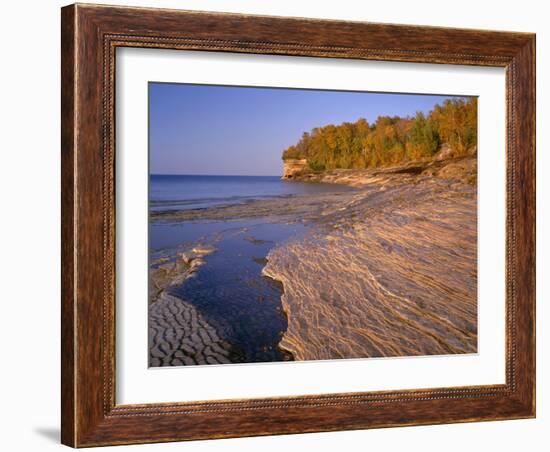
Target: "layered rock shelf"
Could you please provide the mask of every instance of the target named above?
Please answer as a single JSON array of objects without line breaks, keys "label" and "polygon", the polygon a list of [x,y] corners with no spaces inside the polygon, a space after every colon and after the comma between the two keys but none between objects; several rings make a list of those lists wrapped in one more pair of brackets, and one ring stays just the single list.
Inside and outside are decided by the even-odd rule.
[{"label": "layered rock shelf", "polygon": [[279,345],[299,360],[476,353],[477,347],[477,242],[476,190],[474,186],[460,182],[461,178],[447,179],[423,176],[373,175],[360,179],[356,172],[354,177],[348,174],[339,178],[363,187],[352,199],[340,205],[338,211],[326,214],[314,233],[305,238],[281,244],[270,252],[264,274],[283,283],[284,291],[282,302],[288,317],[288,328]]},{"label": "layered rock shelf", "polygon": [[284,162],[283,174],[282,178],[287,180],[296,178],[304,174],[308,171],[308,165],[306,159],[286,159]]},{"label": "layered rock shelf", "polygon": [[[152,220],[170,222],[259,219],[275,223],[302,223],[307,225],[307,233],[275,245],[265,257],[258,257],[256,262],[264,266],[262,274],[283,284],[282,303],[289,325],[282,333],[279,347],[297,360],[460,354],[477,352],[477,162],[474,156],[407,163],[403,165],[367,170],[306,171],[305,160],[285,167],[285,178],[296,181],[345,184],[355,188],[347,191],[264,199],[224,206],[152,213]],[[211,244],[181,251],[176,257],[161,257],[151,266],[150,321],[150,364],[154,366],[243,362],[239,353],[193,304],[180,297],[170,288],[184,284],[208,261],[207,256],[215,251]]]},{"label": "layered rock shelf", "polygon": [[200,364],[221,364],[234,362],[236,353],[232,345],[221,339],[215,328],[208,323],[194,306],[171,292],[171,288],[181,284],[187,279],[193,276],[198,269],[204,264],[204,257],[214,252],[214,248],[210,246],[197,246],[191,249],[178,253],[174,256],[161,258],[154,262],[150,272],[149,337],[149,365],[155,367]]}]

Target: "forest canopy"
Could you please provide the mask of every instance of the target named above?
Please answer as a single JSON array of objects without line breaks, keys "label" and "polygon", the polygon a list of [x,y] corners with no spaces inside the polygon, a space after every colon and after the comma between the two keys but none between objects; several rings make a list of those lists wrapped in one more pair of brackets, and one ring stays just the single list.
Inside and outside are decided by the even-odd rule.
[{"label": "forest canopy", "polygon": [[456,157],[465,155],[477,144],[477,98],[457,98],[445,100],[441,105],[435,105],[432,111],[426,115],[418,111],[414,117],[379,116],[373,124],[362,118],[353,123],[346,122],[339,125],[328,125],[316,128],[309,132],[304,132],[298,143],[286,149],[282,156],[283,160],[292,159],[306,159],[310,168],[315,171],[319,171],[340,168],[369,168],[419,160],[433,157],[444,143],[452,150],[452,155]]}]

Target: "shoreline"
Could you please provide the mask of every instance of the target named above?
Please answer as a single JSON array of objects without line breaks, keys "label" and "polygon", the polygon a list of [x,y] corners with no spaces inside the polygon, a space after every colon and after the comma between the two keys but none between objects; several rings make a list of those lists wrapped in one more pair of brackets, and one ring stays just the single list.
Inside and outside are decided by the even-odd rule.
[{"label": "shoreline", "polygon": [[184,251],[179,250],[170,257],[159,257],[149,268],[149,317],[148,327],[149,333],[149,366],[154,367],[185,365],[218,364],[227,364],[233,362],[238,353],[234,349],[232,345],[220,338],[219,333],[201,314],[191,303],[173,293],[171,288],[184,283],[188,279],[193,277],[201,266],[205,264],[204,258],[217,250],[211,246],[202,246],[198,244],[192,248]]},{"label": "shoreline", "polygon": [[283,175],[282,179],[288,181],[337,184],[341,184],[356,188],[362,188],[369,184],[384,183],[392,179],[398,181],[412,180],[424,177],[435,177],[473,185],[477,184],[477,159],[475,155],[444,159],[429,159],[388,166],[366,169],[336,169],[317,172],[307,170],[290,175]]},{"label": "shoreline", "polygon": [[[287,327],[287,318],[282,311],[281,302],[282,285],[277,281],[263,277],[261,271],[266,263],[265,257],[276,242],[269,235],[273,229],[279,236],[284,233],[279,226],[256,222],[253,226],[235,226],[230,224],[228,228],[211,233],[178,248],[160,250],[152,256],[150,268],[150,285],[151,289],[149,309],[150,329],[150,364],[155,367],[175,365],[291,361],[293,355],[278,347],[280,338]],[[302,226],[282,226],[297,235]],[[234,251],[236,242],[239,250],[238,256]]]},{"label": "shoreline", "polygon": [[[461,178],[449,178],[449,162],[441,162],[435,169],[440,176],[422,174],[426,169],[400,172],[403,168],[393,168],[382,171],[338,170],[314,178],[335,183],[351,183],[361,188],[357,197],[334,213],[326,216],[313,233],[305,239],[281,244],[270,252],[264,274],[281,282],[284,287],[282,302],[289,319],[289,325],[279,345],[293,354],[297,360],[433,355],[469,353],[477,351],[477,229],[476,210],[477,196],[475,184],[463,182],[472,178],[465,169],[476,170],[470,159],[459,159]],[[338,281],[334,283],[333,275],[339,275]]]},{"label": "shoreline", "polygon": [[[351,191],[280,197],[209,208],[153,213],[152,221],[179,223],[262,219],[262,223],[307,224],[308,232],[303,236],[277,243],[258,264],[263,264],[262,275],[282,284],[281,306],[288,324],[277,347],[300,360],[464,353],[477,351],[477,269],[475,265],[477,252],[476,207],[476,160],[470,157],[441,161],[424,162],[372,170],[337,170],[300,176],[292,179],[301,182],[343,184],[353,187]],[[231,362],[231,347],[227,344],[225,357]],[[212,327],[207,323],[200,328],[207,330]],[[181,300],[185,304],[198,311],[191,303]]]}]

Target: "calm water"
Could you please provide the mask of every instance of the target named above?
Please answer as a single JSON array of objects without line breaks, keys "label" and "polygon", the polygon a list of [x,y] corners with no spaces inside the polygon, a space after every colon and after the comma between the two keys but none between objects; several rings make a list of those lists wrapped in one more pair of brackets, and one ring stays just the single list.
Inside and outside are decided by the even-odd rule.
[{"label": "calm water", "polygon": [[[261,275],[268,253],[277,244],[304,233],[307,227],[300,223],[275,223],[260,219],[245,221],[241,220],[232,221],[184,222],[151,222],[149,244],[152,261],[160,256],[173,254],[175,250],[200,244],[210,244],[216,249],[214,253],[205,257],[205,264],[201,266],[195,276],[178,286],[170,288],[171,292],[194,305],[208,322],[215,327],[223,339],[232,344],[240,353],[235,362],[264,362],[289,360],[293,357],[277,348],[278,344],[287,326],[287,320],[281,306],[282,284]],[[330,184],[313,184],[281,181],[279,177],[204,176],[152,176],[150,180],[150,210],[179,210],[211,207],[246,202],[257,199],[349,190],[349,188]]]},{"label": "calm water", "polygon": [[151,175],[150,180],[150,209],[154,211],[194,209],[247,202],[256,199],[264,199],[282,196],[288,196],[313,193],[343,191],[349,190],[349,187],[330,184],[317,184],[298,182],[290,182],[281,180],[279,176],[205,176],[183,175]]},{"label": "calm water", "polygon": [[282,352],[277,346],[283,333],[287,328],[287,320],[281,305],[282,285],[270,278],[262,276],[261,272],[266,263],[265,257],[271,248],[278,242],[301,233],[304,227],[298,224],[289,225],[273,224],[260,224],[244,228],[225,230],[220,240],[216,242],[216,252],[206,258],[206,264],[200,268],[196,276],[188,280],[172,292],[193,304],[224,339],[231,343],[241,353],[236,362],[266,362],[290,360],[292,355]]}]

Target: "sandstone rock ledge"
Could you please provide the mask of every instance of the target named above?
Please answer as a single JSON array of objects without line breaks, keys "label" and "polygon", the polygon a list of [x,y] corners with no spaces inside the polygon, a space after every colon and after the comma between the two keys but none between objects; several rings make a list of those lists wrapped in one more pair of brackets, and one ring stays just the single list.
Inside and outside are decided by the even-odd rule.
[{"label": "sandstone rock ledge", "polygon": [[238,355],[230,344],[220,338],[217,331],[205,320],[193,305],[171,293],[170,288],[181,283],[186,279],[192,277],[199,267],[205,263],[204,257],[216,251],[213,247],[197,246],[165,262],[166,258],[160,259],[150,271],[149,338],[149,365],[153,367],[204,364],[221,364],[234,362]]},{"label": "sandstone rock ledge", "polygon": [[286,159],[284,162],[284,167],[282,179],[293,179],[302,175],[306,173],[308,167],[306,159]]},{"label": "sandstone rock ledge", "polygon": [[472,185],[477,184],[477,158],[473,156],[430,159],[391,166],[369,169],[336,169],[317,172],[305,169],[295,170],[293,165],[289,165],[289,177],[286,176],[287,172],[286,162],[284,179],[290,179],[305,182],[315,182],[343,184],[359,188],[376,183],[384,183],[390,178],[398,176],[400,181],[409,178],[419,176],[427,176],[456,181]]},{"label": "sandstone rock ledge", "polygon": [[295,360],[304,360],[472,353],[477,351],[477,243],[476,190],[475,186],[433,177],[417,176],[400,182],[390,179],[383,183],[373,181],[363,184],[364,190],[317,227],[314,233],[300,239],[281,244],[270,252],[264,274],[283,283],[284,291],[282,302],[288,317],[288,328],[279,346],[293,354]]}]

